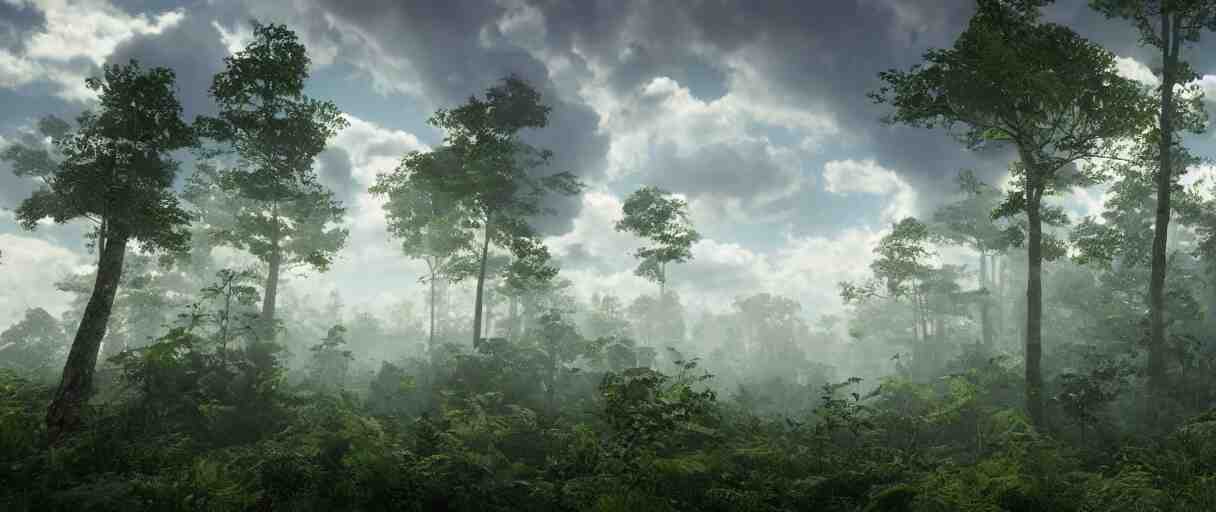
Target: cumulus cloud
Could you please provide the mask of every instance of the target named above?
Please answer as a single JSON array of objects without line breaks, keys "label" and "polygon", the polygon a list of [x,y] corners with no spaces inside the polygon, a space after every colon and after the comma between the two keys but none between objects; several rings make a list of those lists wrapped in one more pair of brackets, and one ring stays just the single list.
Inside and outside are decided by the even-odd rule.
[{"label": "cumulus cloud", "polygon": [[284,284],[304,302],[319,307],[326,303],[330,290],[341,289],[349,305],[370,308],[383,298],[378,293],[410,296],[419,290],[417,280],[426,268],[421,262],[408,260],[401,253],[399,243],[389,237],[382,209],[383,199],[368,194],[367,187],[374,183],[377,174],[391,171],[403,155],[409,151],[428,149],[414,134],[386,128],[351,115],[345,115],[351,126],[340,132],[319,160],[318,171],[323,182],[336,192],[347,208],[347,219],[343,226],[350,230],[347,245],[340,253],[327,273],[302,272]]},{"label": "cumulus cloud", "polygon": [[1161,82],[1148,66],[1133,58],[1118,56],[1115,59],[1117,71],[1120,76],[1146,84],[1155,86]]},{"label": "cumulus cloud", "polygon": [[776,116],[762,103],[754,103],[732,91],[712,102],[697,99],[688,88],[668,77],[657,77],[627,97],[603,97],[595,104],[606,120],[607,131],[613,134],[614,141],[608,156],[608,177],[622,183],[655,185],[688,196],[698,220],[712,223],[763,216],[775,202],[794,196],[814,180],[804,169],[804,159],[815,152],[815,147],[776,143],[756,127],[779,126],[810,137],[821,136],[834,130],[830,120],[811,116]]},{"label": "cumulus cloud", "polygon": [[895,172],[879,165],[873,160],[856,161],[851,159],[830,161],[825,164],[823,174],[825,189],[829,192],[840,195],[847,195],[856,193],[883,196],[888,205],[883,209],[883,220],[887,222],[897,221],[914,213],[916,194],[915,190]]},{"label": "cumulus cloud", "polygon": [[[865,275],[872,257],[872,249],[886,229],[848,229],[830,236],[806,237],[784,235],[780,249],[762,251],[737,243],[707,238],[693,246],[691,262],[670,266],[668,287],[682,294],[687,304],[699,308],[726,310],[737,296],[765,292],[780,294],[800,300],[809,313],[830,313],[842,310],[836,287],[838,281],[859,279]],[[609,292],[630,301],[641,294],[655,294],[658,286],[632,274],[636,261],[630,254],[640,243],[630,235],[614,232],[613,225],[620,216],[621,200],[601,190],[583,195],[584,204],[571,232],[545,240],[563,266],[562,275],[573,280],[575,293],[585,299],[596,293]]]},{"label": "cumulus cloud", "polygon": [[[641,185],[660,185],[689,199],[693,221],[707,237],[694,248],[694,261],[672,269],[673,288],[708,307],[725,307],[735,295],[768,291],[800,299],[810,314],[840,308],[834,283],[866,274],[872,248],[891,220],[930,211],[955,191],[942,185],[964,167],[995,184],[1003,183],[1013,154],[1006,149],[971,153],[940,131],[880,124],[889,107],[872,104],[864,94],[878,85],[877,71],[914,65],[928,48],[949,46],[975,8],[973,0],[821,2],[809,10],[802,3],[731,0],[710,3],[525,0],[426,2],[317,0],[210,2],[144,13],[125,11],[103,0],[0,0],[0,88],[30,90],[30,84],[50,83],[50,94],[87,106],[81,80],[101,64],[131,58],[176,69],[187,116],[209,111],[206,87],[225,55],[241,49],[249,37],[248,18],[289,24],[298,33],[312,56],[314,80],[338,104],[378,110],[351,122],[316,163],[323,180],[347,204],[351,241],[330,273],[291,280],[288,289],[322,303],[330,290],[341,288],[349,302],[380,301],[389,296],[413,296],[421,266],[404,258],[385,232],[380,200],[365,193],[377,173],[393,169],[405,152],[438,143],[436,134],[420,126],[428,112],[460,104],[511,72],[534,83],[553,110],[550,127],[526,138],[556,152],[550,171],[572,171],[591,186],[582,197],[549,199],[559,215],[537,222],[580,295],[604,289],[629,297],[654,287],[631,273],[636,263],[629,253],[639,242],[612,229],[623,197]],[[1057,2],[1047,8],[1047,19],[1068,24],[1115,52],[1122,74],[1153,85],[1154,52],[1141,46],[1131,26],[1096,14],[1083,2]],[[1184,54],[1204,76],[1199,83],[1206,91],[1216,87],[1216,52],[1206,51],[1207,38]],[[1100,211],[1102,190],[1076,190],[1056,199],[1078,215]],[[21,195],[0,184],[0,199],[12,205]],[[0,218],[0,234],[12,227],[11,219]],[[31,236],[56,237],[55,230],[43,229]],[[943,259],[966,260],[961,254],[943,254]]]},{"label": "cumulus cloud", "polygon": [[41,0],[24,5],[37,9],[45,20],[41,29],[23,33],[25,43],[18,48],[0,49],[0,70],[7,78],[0,80],[0,86],[12,88],[43,81],[57,84],[57,95],[70,101],[85,102],[93,100],[93,94],[84,85],[83,80],[101,66],[120,44],[136,36],[159,34],[179,23],[185,15],[179,10],[172,10],[149,16],[145,14],[131,15],[103,0]]},{"label": "cumulus cloud", "polygon": [[73,296],[55,290],[53,283],[87,265],[85,258],[71,250],[34,237],[10,234],[0,234],[0,250],[3,254],[0,260],[0,287],[6,291],[0,295],[0,331],[21,318],[25,310],[34,307],[42,307],[56,316],[66,310]]}]

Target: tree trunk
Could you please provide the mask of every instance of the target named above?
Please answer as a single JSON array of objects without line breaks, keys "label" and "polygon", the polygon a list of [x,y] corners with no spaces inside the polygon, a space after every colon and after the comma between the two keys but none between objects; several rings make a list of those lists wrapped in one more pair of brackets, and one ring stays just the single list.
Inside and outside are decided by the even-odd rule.
[{"label": "tree trunk", "polygon": [[1149,288],[1150,334],[1147,375],[1150,395],[1154,395],[1165,389],[1165,364],[1166,334],[1165,311],[1165,287],[1168,233],[1171,209],[1172,142],[1173,138],[1172,117],[1175,75],[1179,37],[1171,31],[1171,16],[1167,14],[1161,17],[1163,66],[1160,108],[1160,135],[1159,150],[1160,166],[1157,178],[1157,202]]},{"label": "tree trunk", "polygon": [[1041,330],[1042,300],[1042,284],[1041,280],[1042,266],[1042,229],[1040,213],[1041,193],[1038,189],[1038,180],[1030,178],[1033,173],[1030,162],[1024,162],[1027,166],[1026,208],[1029,221],[1026,306],[1025,353],[1025,394],[1027,411],[1033,424],[1040,429],[1044,427],[1044,419],[1042,395],[1043,382],[1041,370],[1042,347]]},{"label": "tree trunk", "polygon": [[528,321],[529,317],[532,313],[534,308],[532,307],[530,302],[524,301],[520,306],[521,311],[518,323],[519,327],[518,334],[519,337],[525,336],[529,329]]},{"label": "tree trunk", "polygon": [[435,349],[435,337],[437,297],[436,296],[436,276],[433,271],[430,276],[430,299],[429,304],[430,308],[429,315],[429,332],[428,349],[433,353]]},{"label": "tree trunk", "polygon": [[270,238],[271,250],[268,259],[268,272],[266,277],[261,315],[261,320],[264,337],[269,340],[274,339],[277,290],[281,269],[282,252],[280,246],[280,236],[277,212],[277,204],[273,209],[272,217],[274,224]]},{"label": "tree trunk", "polygon": [[927,296],[918,296],[918,300],[920,304],[920,316],[922,325],[923,343],[928,348],[933,331],[931,329],[931,319],[929,315],[928,300]]},{"label": "tree trunk", "polygon": [[486,296],[484,302],[485,319],[484,321],[485,325],[483,337],[486,338],[490,338],[494,331],[493,325],[494,321],[493,311],[494,303],[497,297],[492,286],[486,292]]},{"label": "tree trunk", "polygon": [[946,336],[944,316],[940,311],[934,313],[933,318],[934,343],[930,351],[930,363],[936,368],[946,343]]},{"label": "tree trunk", "polygon": [[48,410],[46,421],[50,443],[57,444],[66,435],[79,429],[82,423],[81,412],[93,390],[93,379],[101,343],[106,334],[107,326],[122,273],[127,239],[126,234],[110,233],[104,235],[103,245],[99,250],[98,266],[94,286],[71,347],[62,375],[60,384]]},{"label": "tree trunk", "polygon": [[666,275],[665,270],[665,263],[660,263],[660,278],[659,282],[660,288],[660,293],[659,298],[661,307],[664,303],[664,300],[666,296],[665,293]]},{"label": "tree trunk", "polygon": [[519,319],[518,297],[514,294],[512,294],[509,299],[509,308],[508,337],[513,339],[517,338]]},{"label": "tree trunk", "polygon": [[268,272],[265,283],[265,295],[262,306],[261,317],[264,331],[264,335],[268,338],[273,338],[275,326],[274,321],[276,312],[277,290],[281,268],[281,254],[276,243],[276,247],[269,256],[268,267]]},{"label": "tree trunk", "polygon": [[487,267],[488,248],[490,241],[490,217],[487,213],[484,228],[484,239],[481,254],[480,268],[476,284],[474,314],[473,333],[473,344],[475,348],[480,346],[482,325],[482,315],[484,284]]},{"label": "tree trunk", "polygon": [[993,337],[993,329],[990,311],[991,307],[992,281],[989,274],[990,268],[988,264],[988,255],[981,251],[980,256],[980,286],[983,294],[980,298],[980,314],[983,349],[986,355],[992,353]]}]

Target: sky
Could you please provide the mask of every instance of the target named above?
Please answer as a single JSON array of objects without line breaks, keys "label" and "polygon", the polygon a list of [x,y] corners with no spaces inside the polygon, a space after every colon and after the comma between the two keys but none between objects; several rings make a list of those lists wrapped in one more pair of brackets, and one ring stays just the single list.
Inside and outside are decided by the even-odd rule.
[{"label": "sky", "polygon": [[[926,49],[951,45],[975,8],[972,0],[706,0],[675,2],[636,0],[243,0],[0,0],[0,148],[18,139],[47,113],[69,118],[96,104],[83,82],[108,63],[139,62],[174,69],[186,119],[215,111],[206,90],[225,57],[248,41],[251,19],[286,24],[298,33],[313,60],[307,94],[335,102],[351,122],[316,162],[321,178],[347,206],[350,240],[329,273],[289,276],[284,292],[321,305],[336,288],[350,307],[376,311],[401,298],[421,303],[423,264],[406,259],[386,231],[380,201],[366,193],[378,173],[392,170],[406,152],[437,146],[443,135],[424,121],[435,109],[456,106],[512,72],[534,83],[552,110],[549,127],[528,135],[530,141],[554,151],[553,171],[571,171],[588,186],[580,197],[549,200],[558,214],[538,224],[578,296],[607,291],[629,300],[657,287],[633,275],[635,239],[613,231],[624,197],[642,185],[657,185],[689,200],[692,221],[705,238],[693,248],[694,260],[671,270],[670,285],[691,309],[723,309],[738,295],[767,292],[798,299],[809,318],[841,311],[836,282],[865,277],[875,244],[894,221],[909,215],[926,216],[954,194],[953,176],[968,168],[990,183],[1003,184],[1012,153],[1003,149],[969,152],[943,132],[882,124],[885,108],[864,95],[878,86],[878,72],[915,65]],[[0,326],[8,325],[30,306],[61,312],[70,298],[51,284],[69,272],[87,270],[93,260],[84,243],[85,224],[43,225],[33,232],[21,230],[8,211],[0,210]],[[1068,25],[1116,53],[1122,74],[1151,84],[1155,60],[1128,22],[1104,19],[1079,0],[1061,0],[1044,12],[1047,19]],[[1216,34],[1183,52],[1208,85],[1216,88]],[[1070,192],[1057,199],[1077,217],[1101,212],[1101,187]],[[33,186],[0,167],[0,208],[14,208]],[[1216,156],[1216,140],[1208,133],[1188,141],[1198,155]],[[945,250],[942,258],[968,262],[966,252]],[[242,256],[222,249],[218,256],[237,265]]]}]

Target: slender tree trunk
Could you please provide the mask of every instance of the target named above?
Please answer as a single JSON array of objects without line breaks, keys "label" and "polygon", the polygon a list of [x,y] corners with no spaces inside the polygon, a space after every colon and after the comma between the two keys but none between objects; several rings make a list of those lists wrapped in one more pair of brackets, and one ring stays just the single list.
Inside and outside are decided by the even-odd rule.
[{"label": "slender tree trunk", "polygon": [[1002,320],[1004,303],[1003,296],[1003,279],[1000,256],[996,254],[991,254],[989,258],[990,281],[993,291],[991,304],[996,306],[992,308],[992,320],[993,326],[994,344],[1003,327]]},{"label": "slender tree trunk", "polygon": [[981,251],[980,256],[980,286],[984,294],[980,298],[980,314],[983,349],[985,353],[991,353],[993,346],[993,328],[991,314],[991,297],[993,293],[992,279],[989,273],[991,269],[988,263],[989,256],[985,253]]},{"label": "slender tree trunk", "polygon": [[529,327],[528,320],[533,310],[530,302],[524,301],[521,305],[520,309],[521,309],[519,320],[519,330],[518,335],[522,337],[526,335]]},{"label": "slender tree trunk", "polygon": [[1042,349],[1041,328],[1042,304],[1042,229],[1040,213],[1041,196],[1036,179],[1032,179],[1032,162],[1024,162],[1027,166],[1027,203],[1026,207],[1029,224],[1026,306],[1025,355],[1025,393],[1027,411],[1033,424],[1038,428],[1045,427],[1042,396],[1043,382],[1041,368]]},{"label": "slender tree trunk", "polygon": [[546,407],[548,414],[552,415],[556,413],[555,400],[555,395],[557,368],[556,369],[557,364],[555,359],[551,359],[546,385]]},{"label": "slender tree trunk", "polygon": [[228,332],[231,308],[232,290],[232,280],[229,278],[225,292],[224,310],[222,320],[220,337],[221,335],[221,352],[226,355],[227,354]]},{"label": "slender tree trunk", "polygon": [[922,325],[923,343],[927,348],[930,343],[931,336],[933,332],[931,329],[931,320],[928,308],[928,301],[927,296],[921,294],[918,298],[920,310],[920,317]]},{"label": "slender tree trunk", "polygon": [[268,271],[265,283],[265,294],[263,300],[261,315],[261,320],[263,331],[263,336],[268,339],[274,339],[277,290],[281,271],[282,255],[280,240],[279,219],[277,213],[277,204],[272,207],[272,217],[273,225],[270,238],[271,248],[268,258]]},{"label": "slender tree trunk", "polygon": [[273,337],[274,325],[274,321],[276,312],[277,290],[281,268],[281,254],[276,242],[276,246],[269,255],[268,268],[268,273],[265,283],[265,296],[263,300],[261,315],[264,330],[267,337]]},{"label": "slender tree trunk", "polygon": [[1160,135],[1159,150],[1160,166],[1157,178],[1157,200],[1149,292],[1150,322],[1150,337],[1147,372],[1150,395],[1154,395],[1165,389],[1166,372],[1165,367],[1166,324],[1165,319],[1165,289],[1168,237],[1171,208],[1172,168],[1172,142],[1173,138],[1172,117],[1175,76],[1179,38],[1172,31],[1172,17],[1168,14],[1161,16],[1163,66],[1160,108]]},{"label": "slender tree trunk", "polygon": [[945,347],[946,335],[944,317],[943,313],[937,312],[933,316],[934,345],[930,351],[930,362],[934,367],[938,363],[941,353]]},{"label": "slender tree trunk", "polygon": [[485,305],[484,304],[485,316],[485,329],[483,337],[490,338],[493,331],[494,318],[493,313],[494,302],[497,298],[493,288],[493,287],[486,290]]},{"label": "slender tree trunk", "polygon": [[429,315],[429,333],[428,348],[433,352],[435,348],[436,309],[437,305],[436,286],[436,275],[432,270],[430,277],[429,289],[430,295],[430,299],[429,304],[430,308]]},{"label": "slender tree trunk", "polygon": [[666,296],[665,293],[666,276],[665,269],[665,263],[660,263],[660,278],[659,282],[660,288],[660,295],[659,297],[661,306],[664,305],[664,301]]},{"label": "slender tree trunk", "polygon": [[508,335],[511,339],[515,339],[517,335],[519,320],[518,297],[513,293],[509,299],[509,313]]},{"label": "slender tree trunk", "polygon": [[476,349],[480,344],[482,325],[482,315],[484,284],[487,267],[488,248],[490,240],[490,215],[487,214],[485,219],[483,247],[481,253],[480,267],[476,285],[475,298],[473,332],[473,344]]},{"label": "slender tree trunk", "polygon": [[95,283],[71,347],[56,394],[48,410],[46,421],[50,443],[56,444],[69,434],[79,429],[82,423],[81,412],[93,390],[94,375],[101,343],[106,334],[107,326],[122,273],[127,239],[125,234],[111,232],[103,235],[104,239],[99,254]]}]

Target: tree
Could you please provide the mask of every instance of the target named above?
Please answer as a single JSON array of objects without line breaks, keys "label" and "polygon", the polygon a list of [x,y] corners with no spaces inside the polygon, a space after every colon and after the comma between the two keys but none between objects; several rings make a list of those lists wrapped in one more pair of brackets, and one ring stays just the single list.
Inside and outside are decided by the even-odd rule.
[{"label": "tree", "polygon": [[[401,241],[402,250],[407,256],[424,260],[429,271],[423,280],[429,284],[429,347],[434,347],[436,330],[437,282],[440,278],[461,278],[463,274],[456,271],[462,261],[474,257],[474,232],[465,226],[469,214],[456,199],[418,179],[419,175],[452,175],[459,164],[452,150],[441,149],[429,152],[411,151],[391,173],[379,175],[376,184],[369,190],[374,194],[388,197],[384,209],[390,234]],[[431,166],[451,166],[444,170],[424,169]]]},{"label": "tree", "polygon": [[628,197],[623,205],[623,218],[616,223],[615,228],[618,232],[631,233],[653,243],[635,250],[634,256],[641,261],[634,274],[660,284],[660,297],[664,296],[667,279],[666,265],[673,262],[681,263],[692,259],[691,248],[701,237],[688,220],[686,202],[657,187],[647,186],[636,191]]},{"label": "tree", "polygon": [[[1100,291],[1117,299],[1107,301],[1111,306],[1097,309],[1104,312],[1096,337],[1106,338],[1102,344],[1108,350],[1119,346],[1125,354],[1136,354],[1147,347],[1150,360],[1155,349],[1151,344],[1151,297],[1144,293],[1144,283],[1151,278],[1157,201],[1156,180],[1156,141],[1147,140],[1139,145],[1135,161],[1109,166],[1115,179],[1104,195],[1106,199],[1100,219],[1086,218],[1071,232],[1077,262],[1099,270]],[[1169,239],[1172,246],[1192,247],[1193,252],[1171,251],[1168,260],[1164,311],[1168,311],[1168,342],[1161,357],[1175,362],[1170,366],[1182,372],[1172,373],[1168,383],[1153,382],[1154,376],[1144,373],[1149,380],[1144,405],[1145,418],[1159,426],[1165,418],[1162,398],[1194,397],[1182,391],[1194,382],[1187,378],[1188,369],[1204,363],[1193,359],[1207,335],[1199,305],[1202,301],[1198,284],[1205,282],[1202,261],[1208,259],[1205,250],[1210,204],[1196,191],[1179,191],[1171,197],[1171,211],[1178,216]],[[1198,163],[1180,151],[1175,162]],[[1177,230],[1181,226],[1192,228],[1197,243],[1188,243],[1191,232]],[[1095,308],[1095,301],[1089,297],[1079,309]],[[1109,321],[1114,317],[1122,317],[1122,322]]]},{"label": "tree", "polygon": [[540,353],[543,370],[543,382],[546,399],[546,410],[551,414],[556,412],[555,397],[559,376],[567,365],[588,352],[588,345],[575,326],[560,310],[554,309],[541,315],[536,335],[530,339]]},{"label": "tree", "polygon": [[47,415],[48,434],[53,443],[81,425],[81,409],[91,393],[95,367],[123,269],[124,257],[129,241],[138,241],[146,251],[180,251],[188,244],[189,234],[183,230],[190,219],[171,190],[178,165],[169,152],[195,145],[195,133],[181,118],[181,107],[174,93],[175,74],[167,68],[142,69],[135,60],[125,65],[106,65],[102,78],[88,78],[85,85],[100,96],[98,109],[80,114],[74,133],[66,122],[48,116],[39,123],[40,132],[51,138],[56,155],[44,147],[11,145],[0,157],[12,164],[15,174],[40,180],[43,186],[22,202],[15,213],[24,228],[33,230],[41,219],[51,218],[59,224],[83,217],[96,223],[92,234],[98,256],[95,282],[68,355],[62,378]]},{"label": "tree", "polygon": [[552,212],[540,204],[544,196],[552,192],[568,195],[577,194],[583,186],[571,173],[562,172],[541,176],[533,174],[536,169],[547,164],[553,154],[548,150],[534,148],[519,141],[519,133],[527,128],[538,129],[546,126],[550,108],[541,103],[541,95],[525,81],[512,75],[487,90],[484,99],[473,96],[463,105],[452,110],[440,109],[427,122],[445,131],[444,142],[458,165],[425,165],[415,169],[414,180],[423,190],[440,193],[454,202],[459,210],[467,214],[462,223],[469,228],[482,231],[477,268],[473,326],[474,346],[481,340],[484,292],[490,244],[508,250],[514,258],[507,269],[508,275],[546,280],[556,275],[557,270],[549,264],[549,252],[528,222],[531,217]]},{"label": "tree", "polygon": [[1118,75],[1113,54],[1062,26],[1040,21],[1037,6],[1045,3],[1040,0],[1015,2],[980,0],[978,10],[951,49],[932,49],[924,55],[925,62],[906,71],[890,70],[879,74],[885,84],[870,96],[877,102],[893,105],[895,112],[885,121],[927,128],[962,128],[953,133],[970,148],[977,149],[990,144],[1011,144],[1018,152],[1019,161],[1012,168],[1016,184],[999,211],[1003,216],[1024,212],[1027,217],[1027,314],[1025,338],[1026,404],[1029,415],[1037,426],[1043,426],[1041,361],[1042,269],[1044,243],[1042,197],[1076,184],[1092,183],[1096,178],[1075,164],[1082,159],[1116,157],[1123,138],[1141,132],[1150,111],[1138,85]]},{"label": "tree", "polygon": [[[1183,44],[1197,42],[1203,30],[1216,30],[1216,2],[1209,0],[1091,0],[1089,5],[1109,18],[1118,17],[1130,20],[1140,32],[1142,43],[1156,47],[1161,53],[1160,84],[1158,88],[1157,126],[1151,137],[1157,142],[1156,204],[1149,290],[1150,334],[1147,369],[1150,391],[1163,391],[1166,386],[1166,292],[1167,248],[1171,211],[1171,196],[1177,185],[1177,177],[1186,172],[1186,163],[1189,159],[1175,134],[1183,130],[1201,134],[1206,123],[1199,86],[1191,82],[1200,77],[1180,56]],[[1189,84],[1183,91],[1176,90],[1177,84]]]},{"label": "tree", "polygon": [[975,251],[979,258],[978,274],[981,334],[984,345],[988,351],[993,346],[994,328],[991,310],[991,296],[994,284],[993,273],[995,258],[1009,248],[1008,227],[992,217],[991,213],[1002,200],[1000,191],[976,178],[972,171],[962,171],[957,180],[962,198],[935,211],[933,217],[935,230],[942,240],[951,244],[965,246]]},{"label": "tree", "polygon": [[210,316],[217,328],[217,335],[221,352],[227,352],[228,344],[233,334],[233,325],[236,315],[245,307],[251,307],[258,299],[257,289],[249,283],[256,278],[256,274],[249,270],[237,271],[225,268],[218,271],[214,282],[202,288],[200,294],[203,299],[218,303],[216,309]]},{"label": "tree", "polygon": [[798,301],[764,292],[746,297],[737,297],[733,304],[739,322],[743,329],[746,353],[751,357],[749,362],[759,364],[751,369],[767,375],[784,376],[795,375],[808,366],[799,344],[809,336],[809,329],[802,317],[802,306]]},{"label": "tree", "polygon": [[588,337],[593,339],[600,338],[618,338],[626,336],[630,327],[629,323],[625,316],[625,307],[620,298],[609,293],[601,294],[597,292],[592,295],[584,329]]},{"label": "tree", "polygon": [[318,181],[313,166],[314,158],[324,150],[328,140],[349,124],[332,102],[311,99],[302,94],[310,60],[294,32],[282,25],[253,23],[253,40],[241,51],[225,59],[226,69],[215,76],[209,91],[219,106],[219,117],[199,119],[207,135],[217,142],[229,144],[239,160],[235,168],[215,173],[215,185],[233,199],[227,206],[231,224],[215,230],[216,241],[249,251],[267,265],[261,317],[265,329],[273,328],[279,279],[286,266],[307,265],[321,271],[327,270],[335,254],[345,243],[349,231],[332,226],[342,220],[345,210]]},{"label": "tree", "polygon": [[313,354],[310,369],[312,382],[321,391],[336,391],[341,389],[344,385],[353,357],[352,351],[344,349],[347,342],[345,338],[346,330],[342,325],[333,325],[319,344],[314,345],[309,349]]},{"label": "tree", "polygon": [[686,333],[685,316],[686,312],[678,294],[674,291],[661,297],[657,297],[653,295],[638,295],[626,310],[629,316],[637,338],[648,344],[676,344],[684,342]]},{"label": "tree", "polygon": [[911,307],[911,345],[916,354],[922,358],[929,338],[929,283],[933,269],[927,260],[934,255],[929,245],[933,237],[927,225],[912,217],[908,217],[892,225],[891,232],[883,236],[873,251],[878,257],[870,265],[874,280],[859,284],[840,282],[841,296],[845,303],[863,303],[876,298],[897,301],[907,301]]}]

